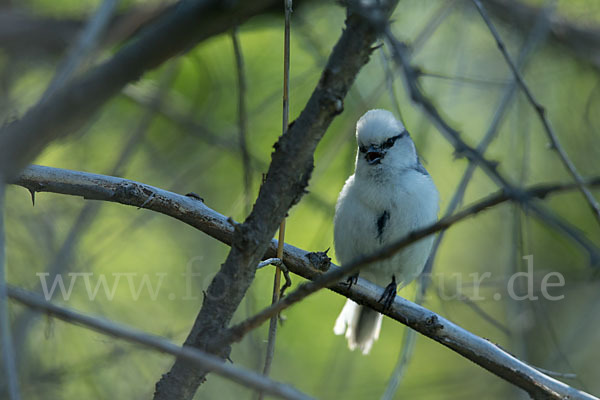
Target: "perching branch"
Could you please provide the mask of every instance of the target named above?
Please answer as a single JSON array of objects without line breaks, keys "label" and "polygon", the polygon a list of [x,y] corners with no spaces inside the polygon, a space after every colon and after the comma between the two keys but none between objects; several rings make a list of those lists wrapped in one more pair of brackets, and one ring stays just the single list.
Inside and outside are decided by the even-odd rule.
[{"label": "perching branch", "polygon": [[224,2],[216,0],[182,1],[169,9],[151,26],[141,32],[135,41],[124,47],[110,59],[80,78],[76,79],[30,109],[21,119],[10,124],[0,130],[0,170],[7,180],[11,180],[23,168],[52,140],[78,130],[112,97],[118,93],[127,83],[137,80],[146,72],[158,66],[169,58],[186,51],[202,40],[227,30],[265,9],[273,0],[257,0],[246,2]]},{"label": "perching branch", "polygon": [[[493,206],[512,200],[520,201],[501,191],[488,197],[426,229],[413,233],[406,238],[381,251],[343,268],[332,267],[326,275],[312,265],[308,257],[310,253],[289,245],[284,246],[284,262],[290,271],[314,282],[305,283],[278,303],[259,314],[259,319],[255,318],[223,333],[223,340],[232,340],[240,338],[249,330],[261,324],[280,311],[322,288],[326,287],[355,301],[369,306],[437,341],[519,387],[538,397],[555,398],[568,395],[572,398],[595,399],[590,396],[553,379],[522,362],[490,342],[468,332],[440,316],[398,296],[391,308],[384,311],[378,301],[383,289],[361,279],[349,289],[340,279],[362,264],[391,255],[403,246]],[[145,208],[173,217],[200,230],[224,243],[231,245],[235,230],[226,217],[209,208],[199,200],[125,179],[40,166],[29,166],[15,183],[31,190],[81,196],[90,199],[110,201],[138,207],[146,202]],[[530,186],[523,191],[529,199],[542,199],[554,193],[576,189],[575,183]],[[277,241],[273,239],[262,258],[272,257],[276,254]],[[600,187],[600,177],[586,182],[589,186]],[[152,200],[147,202],[148,197],[152,195]]]},{"label": "perching branch", "polygon": [[9,297],[16,301],[40,312],[54,316],[69,323],[77,324],[114,337],[136,344],[140,344],[158,351],[169,354],[185,359],[188,363],[209,369],[217,374],[254,389],[259,389],[276,396],[285,399],[307,400],[311,398],[291,386],[274,381],[252,371],[246,370],[224,361],[215,356],[194,348],[186,347],[181,347],[162,337],[149,334],[139,330],[104,319],[87,315],[66,307],[60,306],[47,301],[38,295],[9,285],[7,289]]},{"label": "perching branch", "polygon": [[532,106],[539,117],[546,133],[550,141],[551,148],[556,151],[563,164],[578,185],[579,189],[584,196],[594,215],[598,223],[600,223],[600,206],[592,194],[585,186],[582,178],[575,166],[560,143],[556,134],[547,116],[545,108],[537,101],[532,92],[525,82],[522,75],[509,54],[499,34],[489,18],[486,11],[479,0],[472,0],[475,5],[495,40],[502,54],[510,68],[518,84],[521,88],[529,102]]},{"label": "perching branch", "polygon": [[[377,33],[371,22],[361,15],[349,12],[345,29],[333,50],[320,80],[300,115],[275,144],[271,164],[252,211],[244,223],[235,226],[230,252],[209,286],[202,307],[186,340],[186,345],[197,347],[226,358],[230,350],[218,340],[223,334],[254,278],[257,264],[266,251],[277,228],[291,207],[299,201],[304,194],[313,169],[313,156],[317,145],[336,115],[342,112],[345,97],[361,68],[368,62]],[[191,367],[177,359],[172,368],[156,385],[155,400],[168,400],[191,399],[206,375],[206,371]],[[386,20],[397,2],[388,1],[385,6],[373,6]]]}]

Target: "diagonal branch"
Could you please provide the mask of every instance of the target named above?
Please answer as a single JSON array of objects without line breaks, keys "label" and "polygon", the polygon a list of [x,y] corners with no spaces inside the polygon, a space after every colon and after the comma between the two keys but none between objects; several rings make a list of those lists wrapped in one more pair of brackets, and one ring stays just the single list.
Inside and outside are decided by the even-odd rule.
[{"label": "diagonal branch", "polygon": [[[244,223],[235,226],[231,249],[226,260],[209,285],[202,307],[184,344],[207,350],[222,357],[227,357],[230,350],[218,341],[226,328],[253,280],[257,263],[265,253],[276,230],[289,210],[303,196],[313,169],[313,155],[317,145],[335,116],[343,111],[343,101],[361,68],[368,62],[377,34],[370,21],[359,14],[349,12],[345,29],[332,52],[318,84],[300,115],[276,143],[268,173],[252,211]],[[207,373],[190,366],[177,359],[172,368],[156,385],[155,400],[172,399],[191,399]],[[383,16],[389,15],[397,1],[392,1],[383,9],[379,10]]]},{"label": "diagonal branch", "polygon": [[598,223],[600,223],[600,206],[589,190],[585,187],[583,179],[568,156],[565,150],[560,143],[556,134],[547,116],[545,108],[537,101],[532,92],[525,82],[523,77],[515,63],[509,55],[503,42],[499,34],[489,18],[486,11],[479,0],[472,0],[475,5],[495,40],[499,49],[510,68],[518,84],[521,88],[529,102],[532,106],[539,117],[546,133],[550,141],[551,148],[555,150],[565,167],[578,185],[579,189],[584,196],[590,207]]},{"label": "diagonal branch", "polygon": [[254,15],[266,9],[274,0],[257,0],[246,2],[223,2],[216,0],[181,1],[170,8],[150,27],[142,31],[134,41],[122,49],[110,59],[80,78],[73,81],[33,107],[20,119],[0,130],[0,171],[8,181],[28,164],[50,142],[56,138],[72,133],[81,127],[112,97],[118,93],[127,83],[137,80],[146,72],[158,66],[168,59],[188,50],[200,41],[225,31]]},{"label": "diagonal branch", "polygon": [[[222,335],[224,340],[234,340],[283,309],[325,286],[361,304],[365,304],[439,342],[497,375],[522,388],[533,395],[545,394],[547,398],[560,398],[556,393],[568,395],[572,398],[595,399],[553,379],[522,362],[490,342],[470,333],[438,315],[407,300],[397,297],[391,308],[384,311],[378,301],[383,289],[362,279],[350,288],[338,281],[353,268],[360,268],[359,262],[367,262],[387,256],[413,241],[449,226],[478,212],[513,199],[506,193],[501,191],[484,199],[459,213],[444,219],[433,226],[414,233],[392,246],[343,268],[332,266],[330,272],[324,274],[313,266],[308,257],[310,253],[290,245],[284,246],[284,262],[290,271],[312,281],[301,286],[274,306],[268,308],[256,318],[241,324]],[[211,209],[199,200],[129,180],[107,176],[40,166],[29,166],[15,183],[30,190],[59,193],[92,199],[109,201],[138,207],[145,203],[144,208],[170,216],[196,228],[224,243],[232,245],[234,229],[226,217]],[[576,183],[531,186],[523,191],[530,198],[544,198],[554,193],[576,189]],[[277,241],[273,239],[262,258],[272,257],[276,254]],[[600,177],[586,182],[589,186],[600,187]],[[146,201],[151,195],[153,200]]]},{"label": "diagonal branch", "polygon": [[[467,144],[462,138],[459,132],[449,125],[434,105],[423,92],[418,82],[419,72],[411,65],[408,54],[408,48],[406,44],[396,39],[388,25],[385,32],[386,39],[389,43],[394,60],[402,70],[407,90],[413,102],[421,107],[425,115],[429,117],[439,131],[453,146],[457,155],[466,157],[472,163],[476,164],[504,191],[517,198],[522,197],[523,193],[521,189],[511,184],[497,169],[497,164],[487,159],[476,149]],[[591,265],[595,267],[600,266],[600,254],[596,245],[592,242],[573,226],[547,210],[539,204],[523,201],[521,205],[535,214],[544,223],[568,237],[585,249],[588,254]]]},{"label": "diagonal branch", "polygon": [[67,57],[59,67],[43,95],[42,99],[48,97],[57,89],[61,87],[69,81],[75,75],[85,62],[88,57],[93,53],[101,37],[104,32],[117,5],[118,0],[104,0],[90,19],[80,34],[74,45],[70,50]]},{"label": "diagonal branch", "polygon": [[[573,57],[588,63],[596,69],[600,68],[600,59],[598,55],[600,50],[600,27],[589,24],[579,23],[579,21],[567,19],[559,14],[542,16],[550,27],[550,34],[551,44],[561,50],[565,49],[571,53]],[[486,0],[486,5],[496,18],[518,31],[527,32],[543,12],[541,7],[527,1],[507,0]]]},{"label": "diagonal branch", "polygon": [[158,351],[176,356],[185,359],[192,364],[209,369],[217,374],[251,388],[263,390],[268,393],[285,399],[308,400],[312,398],[292,387],[272,380],[254,372],[246,370],[226,362],[215,356],[193,348],[179,346],[162,337],[152,335],[142,331],[107,320],[87,315],[74,310],[54,304],[38,295],[9,285],[7,292],[10,298],[31,308],[56,317],[67,322],[81,325],[87,328],[125,340],[132,343],[140,344]]}]

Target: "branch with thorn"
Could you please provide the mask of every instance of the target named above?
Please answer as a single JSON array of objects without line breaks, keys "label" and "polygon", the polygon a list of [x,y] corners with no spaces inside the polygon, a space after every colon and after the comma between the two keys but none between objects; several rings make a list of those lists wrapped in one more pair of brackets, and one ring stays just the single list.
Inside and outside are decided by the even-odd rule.
[{"label": "branch with thorn", "polygon": [[[290,245],[284,245],[283,262],[290,271],[310,280],[252,318],[226,330],[220,338],[221,345],[227,345],[239,340],[247,333],[280,312],[310,295],[326,287],[359,303],[367,305],[391,318],[416,330],[478,364],[493,373],[521,388],[537,398],[561,399],[566,396],[575,399],[596,399],[589,395],[552,378],[516,358],[489,341],[475,335],[423,307],[397,296],[389,309],[384,310],[378,301],[383,289],[361,278],[350,289],[343,279],[367,263],[390,256],[404,247],[426,236],[447,228],[480,212],[510,201],[520,201],[546,198],[553,194],[577,189],[577,184],[570,182],[530,186],[523,189],[519,196],[502,190],[483,199],[427,228],[412,233],[405,238],[376,253],[368,255],[341,268],[330,263],[325,252],[310,253]],[[125,187],[148,187],[143,184],[125,179],[41,166],[29,166],[15,182],[26,188],[37,187],[45,191],[119,203],[138,207],[148,196],[141,190],[131,190],[124,193],[118,188]],[[157,188],[152,188],[156,199],[148,205],[148,209],[173,217],[231,246],[234,234],[234,228],[226,217],[207,207],[203,202]],[[278,242],[272,239],[263,257],[267,259],[275,257]],[[586,181],[586,185],[600,188],[600,176]],[[310,260],[321,260],[319,267],[327,263],[327,268],[319,269]],[[39,182],[46,182],[40,187]]]}]

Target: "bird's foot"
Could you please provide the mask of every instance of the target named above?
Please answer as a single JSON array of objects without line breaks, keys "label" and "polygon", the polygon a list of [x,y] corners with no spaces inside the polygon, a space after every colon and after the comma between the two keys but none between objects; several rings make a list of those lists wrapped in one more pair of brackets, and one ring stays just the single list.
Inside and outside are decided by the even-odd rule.
[{"label": "bird's foot", "polygon": [[395,299],[397,292],[397,285],[396,281],[395,276],[392,276],[392,282],[387,285],[382,295],[378,301],[379,303],[383,304],[384,311],[389,309],[393,303]]},{"label": "bird's foot", "polygon": [[357,283],[359,275],[359,272],[348,277],[345,283],[348,287],[348,290],[350,290],[353,285]]}]

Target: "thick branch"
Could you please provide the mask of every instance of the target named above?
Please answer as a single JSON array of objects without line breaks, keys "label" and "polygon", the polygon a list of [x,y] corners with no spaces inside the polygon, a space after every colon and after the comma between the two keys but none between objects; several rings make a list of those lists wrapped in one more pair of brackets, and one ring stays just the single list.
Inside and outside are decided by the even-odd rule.
[{"label": "thick branch", "polygon": [[[341,282],[335,282],[328,288],[355,301],[369,306],[437,341],[535,396],[549,398],[560,398],[558,394],[572,398],[594,399],[594,397],[578,391],[545,375],[517,359],[492,343],[467,331],[438,315],[407,300],[397,297],[392,307],[384,311],[378,301],[384,290],[360,278],[358,282],[349,289]],[[180,195],[150,186],[125,179],[40,166],[29,166],[15,183],[34,191],[52,192],[85,197],[89,199],[103,200],[150,209],[178,219],[227,244],[232,244],[233,228],[226,217],[209,208],[202,202],[194,198]],[[307,257],[310,253],[286,244],[284,250],[284,262],[290,271],[310,280],[322,279],[325,275],[320,271],[315,269]],[[553,193],[576,189],[576,183],[539,185],[523,190],[531,198],[544,198]],[[499,192],[470,207],[474,212],[512,199],[505,193]],[[276,253],[277,241],[272,240],[263,258],[273,257]],[[586,182],[589,186],[600,187],[600,177]],[[448,225],[448,220],[437,226],[437,231]],[[284,298],[280,305],[285,304],[292,295]],[[332,266],[331,272],[338,272],[339,268]],[[270,317],[266,314],[262,320],[266,321]],[[430,233],[436,230],[429,229]]]},{"label": "thick branch", "polygon": [[179,346],[164,338],[146,333],[142,331],[107,320],[87,315],[71,309],[54,304],[33,293],[10,286],[6,289],[10,298],[31,308],[56,317],[66,322],[78,324],[102,333],[137,344],[141,344],[155,350],[182,358],[195,365],[209,369],[218,374],[250,388],[259,389],[284,399],[290,399],[307,400],[311,398],[292,387],[272,380],[254,372],[243,369],[212,355],[193,348]]},{"label": "thick branch", "polygon": [[[343,101],[359,71],[368,61],[377,35],[370,21],[360,15],[350,13],[346,20],[346,27],[333,50],[319,82],[299,117],[277,141],[268,172],[252,211],[244,223],[235,226],[231,250],[226,260],[209,286],[199,314],[185,343],[190,346],[198,347],[223,357],[228,355],[229,349],[215,342],[225,330],[254,278],[257,263],[265,253],[277,228],[291,207],[298,202],[305,192],[313,167],[313,155],[317,145],[335,116],[343,111]],[[177,360],[172,368],[156,385],[155,399],[191,399],[205,376],[204,372]],[[379,10],[386,17],[397,1],[390,1],[389,8]]]},{"label": "thick branch", "polygon": [[[48,55],[52,56],[62,54],[77,36],[86,23],[86,19],[75,19],[65,18],[59,19],[27,14],[10,8],[0,9],[0,48],[5,49],[13,55],[28,55],[38,57]],[[133,7],[124,12],[113,17],[107,33],[101,38],[103,47],[110,46],[128,39],[132,34],[150,22],[166,8],[165,3],[153,6],[145,5]]]},{"label": "thick branch", "polygon": [[30,162],[53,139],[76,131],[94,115],[106,101],[119,92],[127,83],[137,80],[146,72],[158,66],[166,60],[193,47],[196,43],[226,30],[266,8],[273,0],[260,0],[232,2],[224,2],[216,0],[197,0],[195,1],[184,1],[171,8],[150,27],[140,33],[135,41],[126,46],[113,57],[84,76],[75,80],[32,108],[20,119],[0,130],[0,171],[9,180]]}]

